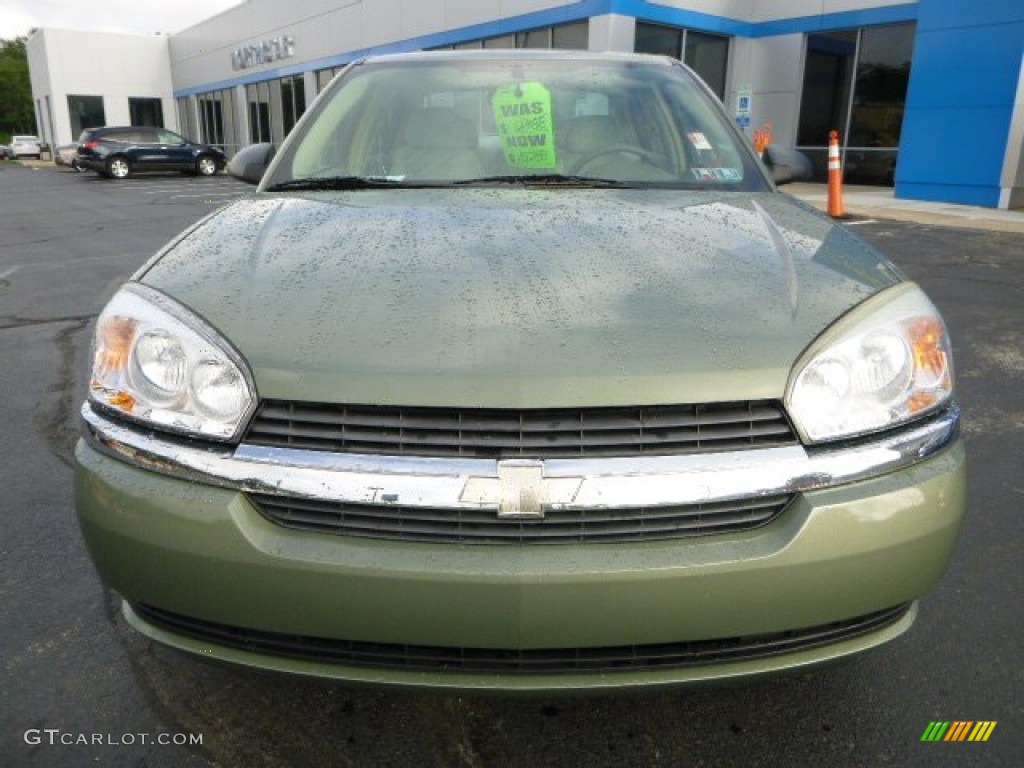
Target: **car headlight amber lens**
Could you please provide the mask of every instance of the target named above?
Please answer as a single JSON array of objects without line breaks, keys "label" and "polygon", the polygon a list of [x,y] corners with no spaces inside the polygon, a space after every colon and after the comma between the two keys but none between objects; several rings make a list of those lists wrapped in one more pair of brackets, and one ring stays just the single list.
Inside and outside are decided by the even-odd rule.
[{"label": "car headlight amber lens", "polygon": [[162,293],[138,284],[129,284],[116,294],[101,314],[97,323],[90,390],[92,400],[122,413],[129,418],[173,431],[219,439],[231,439],[238,434],[256,402],[255,391],[241,357],[208,325],[185,308]]},{"label": "car headlight amber lens", "polygon": [[936,309],[916,286],[904,284],[875,297],[853,311],[822,336],[805,354],[794,370],[787,396],[787,408],[799,431],[808,442],[818,442],[854,436],[891,427],[934,409],[949,399],[953,391],[952,357],[948,335]]}]

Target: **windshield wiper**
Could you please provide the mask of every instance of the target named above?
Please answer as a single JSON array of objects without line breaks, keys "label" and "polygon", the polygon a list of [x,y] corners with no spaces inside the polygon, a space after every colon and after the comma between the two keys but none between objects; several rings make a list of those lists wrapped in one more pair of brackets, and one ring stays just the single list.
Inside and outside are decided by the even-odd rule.
[{"label": "windshield wiper", "polygon": [[454,181],[452,185],[499,184],[514,184],[548,186],[590,187],[629,187],[630,183],[618,180],[578,175],[552,173],[543,174],[500,175]]},{"label": "windshield wiper", "polygon": [[268,187],[266,191],[308,190],[313,191],[336,190],[352,190],[395,187],[412,188],[435,187],[443,185],[435,183],[411,183],[405,182],[405,176],[328,176],[300,178],[279,182]]},{"label": "windshield wiper", "polygon": [[580,188],[613,187],[627,187],[633,185],[622,181],[586,176],[551,173],[544,174],[500,175],[440,182],[436,181],[419,181],[407,182],[404,176],[333,176],[298,178],[280,182],[269,186],[266,191],[286,191],[290,190],[309,191],[373,189],[398,187],[405,188],[435,188],[439,187],[502,184],[576,187]]}]

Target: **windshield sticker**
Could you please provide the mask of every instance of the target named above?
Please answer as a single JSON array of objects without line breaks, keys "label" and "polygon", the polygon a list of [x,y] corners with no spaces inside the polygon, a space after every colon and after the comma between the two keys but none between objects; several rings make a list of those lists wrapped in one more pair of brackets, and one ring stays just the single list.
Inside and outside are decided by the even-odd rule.
[{"label": "windshield sticker", "polygon": [[691,172],[696,179],[700,181],[717,181],[734,182],[742,180],[742,174],[740,170],[732,168],[692,168]]},{"label": "windshield sticker", "polygon": [[713,147],[702,132],[695,131],[687,134],[687,136],[693,146],[698,150],[712,151]]},{"label": "windshield sticker", "polygon": [[542,84],[534,81],[499,87],[492,98],[492,105],[507,163],[513,168],[556,169],[557,163],[554,142],[554,131],[550,91]]}]

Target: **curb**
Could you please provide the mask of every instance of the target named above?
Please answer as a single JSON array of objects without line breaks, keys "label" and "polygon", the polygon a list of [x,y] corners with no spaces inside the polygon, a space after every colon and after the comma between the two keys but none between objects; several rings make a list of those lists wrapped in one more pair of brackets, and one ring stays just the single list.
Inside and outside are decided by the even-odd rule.
[{"label": "curb", "polygon": [[[1024,234],[1024,210],[1006,210],[890,198],[891,190],[886,188],[853,187],[847,186],[843,191],[846,219],[882,219],[917,223],[932,226],[975,229]],[[824,185],[801,184],[781,188],[781,191],[802,201],[827,214],[827,196]]]}]

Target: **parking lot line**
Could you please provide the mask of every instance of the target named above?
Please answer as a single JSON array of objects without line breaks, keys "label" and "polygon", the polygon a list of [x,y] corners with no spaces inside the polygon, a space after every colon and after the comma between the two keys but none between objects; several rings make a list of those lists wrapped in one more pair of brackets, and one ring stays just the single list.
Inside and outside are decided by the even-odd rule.
[{"label": "parking lot line", "polygon": [[241,192],[234,196],[229,193],[219,195],[215,193],[207,192],[200,194],[180,194],[170,195],[170,199],[179,198],[208,198],[212,196],[228,197],[234,197],[241,196]]}]

